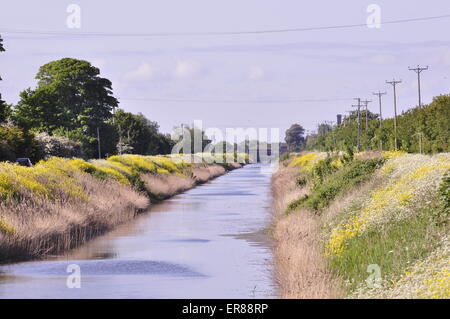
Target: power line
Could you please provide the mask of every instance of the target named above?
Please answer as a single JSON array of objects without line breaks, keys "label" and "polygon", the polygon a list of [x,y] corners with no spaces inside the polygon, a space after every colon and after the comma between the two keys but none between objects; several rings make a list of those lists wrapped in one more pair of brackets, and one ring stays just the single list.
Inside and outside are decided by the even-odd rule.
[{"label": "power line", "polygon": [[300,103],[328,102],[349,101],[353,99],[350,98],[321,99],[289,99],[267,100],[258,100],[260,99],[252,100],[231,100],[209,99],[204,100],[200,99],[175,99],[153,98],[118,98],[119,100],[130,101],[156,102],[182,103],[211,103],[240,104],[244,103],[253,104],[270,104],[279,103],[279,104]]},{"label": "power line", "polygon": [[[96,37],[171,37],[194,36],[220,36],[243,35],[266,34],[301,32],[340,29],[345,29],[363,27],[367,27],[367,23],[362,23],[358,24],[349,24],[328,26],[306,27],[275,29],[255,30],[233,31],[221,31],[199,32],[165,32],[143,33],[119,33],[97,32],[73,32],[45,31],[43,30],[39,31],[23,29],[18,29],[0,28],[0,33],[22,34],[45,35],[89,36]],[[444,15],[423,17],[403,19],[385,21],[380,23],[382,25],[397,24],[414,22],[434,20],[450,18],[450,14],[446,14]]]}]

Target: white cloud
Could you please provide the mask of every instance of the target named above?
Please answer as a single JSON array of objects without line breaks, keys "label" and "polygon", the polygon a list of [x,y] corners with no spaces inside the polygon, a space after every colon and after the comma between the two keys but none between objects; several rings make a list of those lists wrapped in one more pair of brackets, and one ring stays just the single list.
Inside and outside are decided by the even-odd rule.
[{"label": "white cloud", "polygon": [[189,61],[179,61],[176,66],[175,69],[174,73],[177,78],[187,78],[192,77],[198,74],[198,67],[196,63]]},{"label": "white cloud", "polygon": [[154,74],[155,71],[153,67],[148,63],[144,62],[139,65],[136,69],[131,71],[125,75],[125,79],[129,81],[138,81],[147,80],[151,78]]},{"label": "white cloud", "polygon": [[254,80],[258,80],[263,78],[265,73],[263,69],[259,66],[254,66],[250,68],[249,73],[249,79]]}]

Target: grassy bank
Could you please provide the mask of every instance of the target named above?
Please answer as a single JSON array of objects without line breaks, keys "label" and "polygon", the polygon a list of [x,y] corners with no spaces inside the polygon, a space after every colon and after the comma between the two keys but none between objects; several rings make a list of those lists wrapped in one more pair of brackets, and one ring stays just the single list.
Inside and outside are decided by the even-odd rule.
[{"label": "grassy bank", "polygon": [[346,297],[351,298],[450,298],[449,204],[449,187],[450,153],[431,156],[415,155],[397,152],[371,152],[357,154],[353,157],[342,154],[310,153],[292,157],[284,161],[279,170],[273,177],[275,254],[276,268],[283,297],[312,298]]},{"label": "grassy bank", "polygon": [[191,164],[192,156],[153,156],[124,155],[110,157],[105,160],[86,161],[79,159],[52,158],[39,162],[35,167],[24,167],[6,163],[0,163],[0,262],[37,258],[58,253],[77,246],[94,237],[130,220],[138,213],[147,208],[149,204],[165,199],[223,174],[228,170],[240,167],[238,163],[220,164],[217,157],[205,156],[196,162],[202,164]]}]

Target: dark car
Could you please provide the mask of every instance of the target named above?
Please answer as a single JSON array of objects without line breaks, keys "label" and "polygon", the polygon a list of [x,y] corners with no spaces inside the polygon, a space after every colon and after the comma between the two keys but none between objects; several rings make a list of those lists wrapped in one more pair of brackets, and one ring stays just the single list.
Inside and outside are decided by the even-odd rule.
[{"label": "dark car", "polygon": [[28,158],[18,158],[15,163],[19,165],[28,167],[32,167],[33,165],[30,159]]}]

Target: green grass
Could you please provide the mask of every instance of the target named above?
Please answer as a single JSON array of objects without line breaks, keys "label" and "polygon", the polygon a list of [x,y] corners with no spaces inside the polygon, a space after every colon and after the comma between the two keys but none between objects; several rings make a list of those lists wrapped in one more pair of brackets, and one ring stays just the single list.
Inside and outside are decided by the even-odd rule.
[{"label": "green grass", "polygon": [[[326,167],[322,167],[326,161],[324,161],[313,169],[313,173],[309,178],[316,182],[312,188],[310,194],[293,201],[288,207],[286,211],[287,214],[294,210],[302,207],[308,209],[318,212],[325,208],[338,196],[346,192],[371,177],[376,170],[384,163],[384,159],[379,158],[373,159],[365,159],[355,160],[344,166],[339,169],[330,169]],[[305,181],[301,181],[301,184],[306,184]]]},{"label": "green grass", "polygon": [[440,208],[436,206],[419,209],[416,215],[404,220],[386,224],[375,229],[366,232],[350,240],[346,249],[341,257],[335,257],[329,260],[328,265],[332,273],[350,283],[348,287],[348,292],[351,293],[357,286],[365,281],[369,275],[367,272],[368,265],[375,264],[380,265],[382,278],[386,280],[396,280],[404,271],[406,265],[412,265],[413,262],[424,258],[430,254],[439,244],[443,234],[448,233],[449,229],[447,225],[434,222],[434,212]]}]

